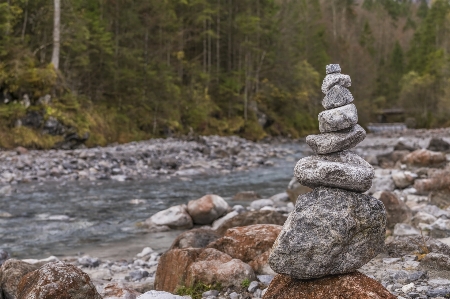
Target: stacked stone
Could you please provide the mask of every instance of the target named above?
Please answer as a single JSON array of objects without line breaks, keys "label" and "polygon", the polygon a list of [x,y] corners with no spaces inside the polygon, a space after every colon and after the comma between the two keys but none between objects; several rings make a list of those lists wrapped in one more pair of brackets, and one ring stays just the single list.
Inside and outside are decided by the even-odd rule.
[{"label": "stacked stone", "polygon": [[295,168],[295,175],[300,184],[313,188],[312,192],[299,196],[294,210],[288,218],[273,247],[268,263],[274,271],[298,279],[307,279],[318,278],[329,275],[349,273],[355,271],[368,262],[383,250],[385,235],[386,213],[381,201],[362,193],[371,188],[374,172],[373,167],[359,156],[349,150],[366,138],[366,131],[357,124],[358,118],[353,96],[347,88],[351,86],[350,76],[341,74],[340,66],[336,64],[326,66],[327,74],[322,85],[322,91],[326,95],[322,103],[326,110],[319,114],[319,127],[321,134],[308,136],[306,141],[316,154],[299,160]]}]

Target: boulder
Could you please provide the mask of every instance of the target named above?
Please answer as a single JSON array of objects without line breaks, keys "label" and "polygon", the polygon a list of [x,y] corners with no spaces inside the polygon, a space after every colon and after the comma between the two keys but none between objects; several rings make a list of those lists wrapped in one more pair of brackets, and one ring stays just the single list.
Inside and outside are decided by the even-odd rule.
[{"label": "boulder", "polygon": [[216,230],[222,225],[231,219],[232,219],[240,214],[241,212],[234,210],[224,216],[218,219],[212,223],[212,229],[215,230]]},{"label": "boulder", "polygon": [[386,227],[392,229],[398,223],[410,223],[412,217],[412,213],[410,208],[401,200],[397,197],[395,193],[387,191],[385,191],[374,195],[374,197],[380,200],[384,205],[386,210],[387,218]]},{"label": "boulder", "polygon": [[232,199],[232,200],[241,201],[250,201],[254,200],[259,199],[261,198],[259,194],[258,194],[254,191],[244,191],[237,193]]},{"label": "boulder", "polygon": [[368,195],[334,188],[318,187],[311,192],[299,197],[295,209],[289,216],[273,247],[269,260],[270,267],[277,273],[289,275],[298,279],[308,279],[322,277],[326,275],[348,273],[356,270],[383,251],[385,235],[386,215],[382,202]]},{"label": "boulder", "polygon": [[222,216],[228,211],[229,207],[228,203],[220,196],[209,194],[211,195],[206,195],[199,199],[189,201],[187,207],[187,211],[192,218],[193,222],[197,224],[211,224],[215,220]]},{"label": "boulder", "polygon": [[374,168],[362,158],[355,154],[349,151],[344,151],[325,155],[310,156],[299,160],[295,167],[294,173],[299,182],[303,185],[313,188],[320,186],[324,186],[344,189],[359,192],[364,192],[370,189],[374,175]]},{"label": "boulder", "polygon": [[191,216],[188,214],[186,205],[177,205],[179,206],[174,206],[167,209],[159,212],[155,214],[145,221],[145,224],[150,227],[157,226],[166,226],[173,229],[184,229],[193,227],[193,222]]},{"label": "boulder", "polygon": [[449,192],[450,194],[450,173],[446,172],[445,173],[441,173],[441,175],[439,176],[433,177],[426,179],[419,179],[415,180],[414,184],[414,188],[416,189],[419,194],[427,194],[432,191],[436,191]]},{"label": "boulder", "polygon": [[432,138],[427,148],[428,150],[438,152],[446,152],[450,150],[450,144],[446,141],[441,138]]},{"label": "boulder", "polygon": [[217,232],[209,229],[204,229],[198,228],[200,229],[194,229],[184,232],[177,237],[172,244],[170,248],[171,249],[197,248],[205,248],[207,245],[221,237]]},{"label": "boulder", "polygon": [[27,263],[19,260],[14,259],[10,259],[3,263],[0,269],[0,299],[17,299],[17,289],[19,282],[23,276],[39,268],[38,266]]},{"label": "boulder", "polygon": [[321,133],[325,133],[337,131],[349,128],[357,124],[358,122],[358,116],[356,106],[353,104],[348,104],[348,105],[321,112],[318,116],[319,124],[319,130]]},{"label": "boulder", "polygon": [[191,264],[195,262],[197,258],[203,250],[199,248],[187,248],[183,249],[172,249],[163,254],[160,258],[155,276],[155,281],[154,286],[157,291],[175,292],[178,286],[182,286],[186,285],[187,271]]},{"label": "boulder", "polygon": [[446,255],[450,255],[450,247],[442,242],[433,238],[425,238],[419,235],[415,235],[402,238],[398,238],[386,243],[386,251],[391,257],[400,258],[406,255],[417,254],[415,253],[422,254],[430,252],[443,254]]},{"label": "boulder", "polygon": [[439,165],[446,162],[446,158],[445,154],[424,149],[419,149],[405,156],[402,160],[403,163],[415,166],[429,166],[427,167]]},{"label": "boulder", "polygon": [[328,92],[322,102],[323,107],[328,110],[329,109],[331,109],[339,107],[344,106],[353,102],[354,100],[353,96],[350,91],[346,88],[342,86],[338,85],[334,85]]},{"label": "boulder", "polygon": [[258,210],[264,207],[269,206],[271,207],[274,206],[274,202],[272,200],[268,199],[258,199],[260,200],[256,200],[251,203],[250,206],[253,209]]},{"label": "boulder", "polygon": [[267,211],[253,211],[240,214],[234,217],[229,219],[221,224],[216,230],[218,234],[224,235],[228,229],[236,227],[240,227],[258,224],[267,224],[282,225],[286,222],[287,217],[275,211]]},{"label": "boulder", "polygon": [[228,229],[223,237],[208,245],[208,248],[214,248],[227,254],[234,258],[240,259],[244,262],[249,262],[256,258],[263,253],[271,249],[275,240],[283,227],[278,225],[266,224],[257,224],[248,226],[232,228]]},{"label": "boulder", "polygon": [[54,262],[52,263],[48,263],[40,268],[23,276],[18,287],[18,299],[28,299],[32,298],[37,299],[84,299],[88,298],[93,299],[102,299],[96,290],[88,275],[73,265],[62,262]]},{"label": "boulder", "polygon": [[208,284],[219,283],[223,286],[240,286],[242,282],[246,279],[250,281],[255,280],[256,277],[252,269],[249,265],[238,259],[234,259],[227,254],[212,248],[207,248],[199,255],[197,259],[188,269],[187,273],[186,286],[192,286],[198,283]]},{"label": "boulder", "polygon": [[353,127],[340,131],[315,135],[308,135],[306,138],[306,142],[313,150],[317,154],[327,154],[331,153],[350,149],[354,147],[359,143],[365,139],[366,135],[366,131],[359,125],[352,126]]},{"label": "boulder", "polygon": [[351,80],[350,76],[341,74],[339,73],[331,73],[333,74],[329,74],[324,78],[321,89],[324,94],[327,94],[332,87],[336,85],[340,85],[348,88],[349,87],[351,86]]},{"label": "boulder", "polygon": [[308,280],[300,280],[284,275],[277,275],[272,281],[263,298],[264,299],[339,299],[343,298],[348,299],[396,299],[397,297],[393,295],[378,282],[370,278],[359,272],[354,272],[347,274],[330,276],[318,279]]}]

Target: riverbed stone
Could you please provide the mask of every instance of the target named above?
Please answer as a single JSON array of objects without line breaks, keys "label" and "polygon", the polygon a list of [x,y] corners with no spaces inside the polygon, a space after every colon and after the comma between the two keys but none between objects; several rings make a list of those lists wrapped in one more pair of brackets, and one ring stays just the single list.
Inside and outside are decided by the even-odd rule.
[{"label": "riverbed stone", "polygon": [[358,116],[356,106],[353,104],[349,104],[344,106],[328,110],[323,111],[318,115],[319,127],[320,132],[323,133],[333,132],[349,128],[357,124],[358,120]]},{"label": "riverbed stone", "polygon": [[196,200],[192,200],[188,202],[187,211],[192,218],[194,223],[199,224],[210,224],[217,219],[226,213],[229,208],[228,204],[223,198],[217,195],[209,194]]},{"label": "riverbed stone", "polygon": [[186,299],[191,297],[174,295],[170,293],[162,291],[157,291],[153,290],[143,294],[136,298],[139,299]]},{"label": "riverbed stone", "polygon": [[264,296],[264,299],[337,299],[341,298],[350,299],[396,299],[397,297],[393,295],[387,290],[377,281],[359,272],[354,272],[349,274],[337,275],[330,276],[318,279],[308,280],[298,280],[292,277],[285,275],[277,275],[272,281]]},{"label": "riverbed stone", "polygon": [[346,88],[342,86],[338,85],[334,85],[328,92],[322,101],[322,104],[325,109],[331,109],[339,107],[344,106],[353,102],[354,100],[353,96],[350,91]]},{"label": "riverbed stone", "polygon": [[410,208],[401,200],[398,197],[395,193],[388,191],[384,191],[373,195],[374,197],[380,200],[384,205],[386,210],[387,218],[387,222],[386,224],[387,228],[393,229],[397,223],[410,223],[412,216],[412,212]]},{"label": "riverbed stone", "polygon": [[326,275],[349,273],[356,270],[368,262],[384,250],[386,215],[383,204],[378,200],[368,195],[335,188],[317,187],[311,192],[299,197],[294,210],[289,216],[282,230],[274,244],[269,260],[270,267],[277,273],[288,275],[298,279],[309,279],[322,277]]},{"label": "riverbed stone", "polygon": [[431,167],[435,166],[440,165],[445,162],[446,162],[446,158],[445,154],[440,152],[436,152],[424,149],[419,149],[405,156],[402,160],[402,162],[410,165],[417,166],[426,166]]},{"label": "riverbed stone", "polygon": [[193,222],[191,217],[187,211],[186,205],[178,205],[169,208],[165,210],[159,212],[155,214],[144,222],[150,227],[155,226],[167,226],[173,229],[193,228]]},{"label": "riverbed stone", "polygon": [[350,149],[354,147],[359,143],[364,140],[366,136],[366,132],[360,125],[356,124],[356,125],[350,128],[335,132],[315,135],[310,135],[306,137],[306,142],[313,150],[317,154],[327,154],[331,153]]},{"label": "riverbed stone", "polygon": [[300,159],[295,167],[294,173],[298,181],[303,185],[313,188],[320,186],[325,186],[339,188],[359,192],[364,192],[370,189],[374,175],[374,168],[362,158],[355,154],[349,151],[345,151],[324,155],[311,156]]},{"label": "riverbed stone", "polygon": [[336,85],[340,85],[346,87],[350,87],[351,85],[351,80],[350,76],[338,73],[332,73],[334,74],[329,74],[324,78],[321,89],[324,94],[328,94],[327,93],[332,87]]},{"label": "riverbed stone", "polygon": [[52,263],[49,263],[34,271],[22,277],[18,287],[18,299],[28,299],[32,298],[37,299],[84,299],[88,298],[93,299],[102,299],[101,297],[92,283],[88,275],[73,265],[62,262],[56,262]]}]

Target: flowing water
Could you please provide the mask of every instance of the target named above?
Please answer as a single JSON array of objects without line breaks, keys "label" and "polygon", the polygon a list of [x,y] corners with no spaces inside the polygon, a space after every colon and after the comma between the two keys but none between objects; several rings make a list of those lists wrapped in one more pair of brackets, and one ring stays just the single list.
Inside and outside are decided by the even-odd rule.
[{"label": "flowing water", "polygon": [[0,211],[11,213],[13,218],[0,218],[0,249],[5,249],[17,258],[43,258],[51,255],[64,256],[85,253],[104,258],[132,257],[144,247],[149,246],[160,251],[166,250],[179,231],[173,231],[161,233],[147,233],[135,224],[148,218],[155,213],[174,205],[183,204],[209,193],[217,194],[229,201],[230,205],[237,204],[229,199],[239,191],[256,191],[264,198],[284,191],[293,174],[293,168],[297,160],[302,157],[307,148],[302,144],[289,144],[285,145],[295,152],[292,156],[273,160],[274,166],[257,168],[242,172],[237,172],[220,176],[203,176],[187,178],[180,178],[118,182],[113,181],[93,182],[39,183],[15,185],[17,191],[6,197],[0,197]]}]

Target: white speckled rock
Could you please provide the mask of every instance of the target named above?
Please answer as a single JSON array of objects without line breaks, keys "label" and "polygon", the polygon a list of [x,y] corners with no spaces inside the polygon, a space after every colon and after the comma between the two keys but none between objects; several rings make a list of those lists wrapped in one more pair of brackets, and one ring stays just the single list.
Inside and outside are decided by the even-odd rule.
[{"label": "white speckled rock", "polygon": [[368,262],[382,251],[384,247],[386,215],[383,204],[378,200],[368,195],[333,188],[319,187],[309,193],[299,196],[294,210],[289,216],[282,230],[274,244],[269,259],[269,265],[275,272],[291,276],[298,279],[312,279],[335,274],[348,273],[356,270]]},{"label": "white speckled rock", "polygon": [[326,154],[340,151],[347,150],[354,147],[366,138],[366,132],[360,125],[356,125],[350,128],[340,131],[315,135],[310,135],[306,137],[306,142],[313,150],[317,154]]},{"label": "white speckled rock", "polygon": [[157,291],[154,290],[147,292],[139,296],[137,299],[183,299],[192,298],[189,296],[180,296],[174,295],[170,293],[162,291]]},{"label": "white speckled rock", "polygon": [[319,123],[319,129],[321,133],[325,133],[337,131],[345,129],[353,126],[357,124],[358,120],[357,110],[354,104],[349,104],[344,106],[321,112],[318,117]]},{"label": "white speckled rock", "polygon": [[329,91],[326,95],[322,102],[323,107],[326,109],[331,109],[339,107],[344,106],[353,102],[354,98],[350,91],[346,88],[339,85],[334,85]]},{"label": "white speckled rock", "polygon": [[341,68],[339,64],[330,64],[326,66],[326,74],[339,73],[341,72]]},{"label": "white speckled rock", "polygon": [[344,151],[325,155],[311,156],[300,159],[295,167],[294,174],[300,184],[313,188],[323,186],[339,188],[359,192],[364,192],[370,189],[374,175],[374,170],[372,166],[359,156],[349,151]]},{"label": "white speckled rock", "polygon": [[340,85],[346,87],[350,87],[351,85],[351,80],[350,76],[341,74],[339,73],[334,73],[328,75],[324,78],[323,83],[321,88],[323,93],[327,95],[328,92],[332,87],[336,85]]}]

